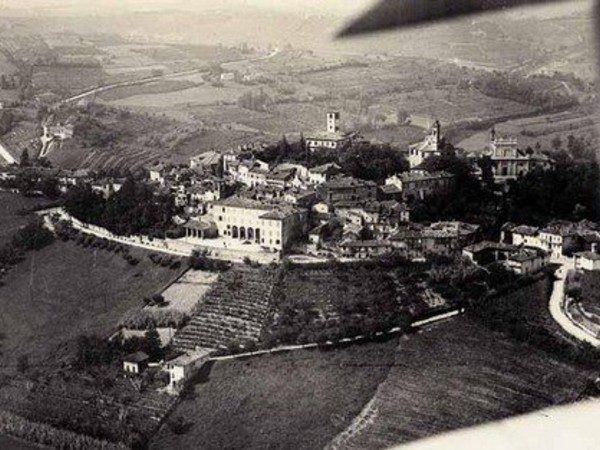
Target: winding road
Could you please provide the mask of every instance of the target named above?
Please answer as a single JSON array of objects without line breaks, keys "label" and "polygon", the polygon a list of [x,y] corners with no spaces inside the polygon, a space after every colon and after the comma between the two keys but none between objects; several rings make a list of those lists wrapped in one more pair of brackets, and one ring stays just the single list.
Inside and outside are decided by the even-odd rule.
[{"label": "winding road", "polygon": [[580,326],[569,317],[565,309],[565,293],[564,295],[565,279],[570,266],[564,264],[555,273],[556,279],[554,283],[553,289],[549,303],[549,307],[550,313],[553,318],[561,327],[568,334],[579,341],[588,343],[596,347],[600,347],[600,339],[589,332]]}]

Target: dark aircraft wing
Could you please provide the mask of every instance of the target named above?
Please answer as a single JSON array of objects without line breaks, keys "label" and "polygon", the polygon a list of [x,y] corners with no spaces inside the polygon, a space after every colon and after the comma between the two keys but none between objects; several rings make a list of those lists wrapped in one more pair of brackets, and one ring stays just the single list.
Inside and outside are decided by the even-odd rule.
[{"label": "dark aircraft wing", "polygon": [[379,4],[341,31],[340,37],[348,36],[430,22],[470,14],[524,5],[548,2],[555,2],[563,0],[382,0]]}]

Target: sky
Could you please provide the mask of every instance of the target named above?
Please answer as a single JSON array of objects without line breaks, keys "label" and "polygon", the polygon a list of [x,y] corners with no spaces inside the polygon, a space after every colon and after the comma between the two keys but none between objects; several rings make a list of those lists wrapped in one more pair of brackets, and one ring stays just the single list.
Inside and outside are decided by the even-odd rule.
[{"label": "sky", "polygon": [[312,13],[321,12],[326,14],[347,15],[356,14],[372,5],[376,0],[0,0],[0,4],[6,8],[42,12],[49,12],[53,11],[60,14],[79,14],[92,12],[125,11],[142,11],[168,9],[180,9],[198,11],[213,9],[235,10],[241,6],[249,6],[262,9],[297,12],[307,11]]},{"label": "sky", "polygon": [[[194,11],[213,10],[217,9],[231,11],[238,10],[242,5],[261,9],[315,14],[319,13],[344,17],[356,16],[378,2],[374,0],[0,0],[0,4],[7,8],[25,11],[29,14],[73,15],[90,14],[102,14],[119,12],[142,11],[153,11],[167,9],[178,9]],[[529,10],[546,15],[563,15],[570,12],[588,8],[592,0],[573,0],[560,3],[535,7]]]}]

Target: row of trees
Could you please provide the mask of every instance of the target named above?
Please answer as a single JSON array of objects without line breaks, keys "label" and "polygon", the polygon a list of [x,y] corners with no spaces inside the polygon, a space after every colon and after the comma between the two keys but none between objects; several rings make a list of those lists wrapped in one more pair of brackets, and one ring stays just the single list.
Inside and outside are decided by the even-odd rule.
[{"label": "row of trees", "polygon": [[525,78],[521,76],[500,72],[485,73],[474,79],[473,86],[485,95],[495,98],[505,99],[527,104],[545,110],[552,110],[558,108],[563,108],[577,105],[578,101],[576,97],[568,93],[563,89],[556,89],[558,82],[553,80],[541,78]]}]

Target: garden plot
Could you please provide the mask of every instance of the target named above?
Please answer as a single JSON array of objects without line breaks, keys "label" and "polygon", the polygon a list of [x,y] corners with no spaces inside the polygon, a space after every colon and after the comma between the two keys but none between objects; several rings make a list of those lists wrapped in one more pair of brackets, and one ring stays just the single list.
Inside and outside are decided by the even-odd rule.
[{"label": "garden plot", "polygon": [[205,295],[218,278],[218,274],[211,272],[190,270],[162,293],[163,298],[169,304],[165,307],[151,306],[147,306],[146,309],[154,310],[158,309],[167,310],[174,310],[186,313],[191,313],[197,304],[202,301]]}]

